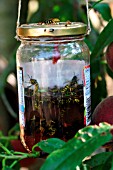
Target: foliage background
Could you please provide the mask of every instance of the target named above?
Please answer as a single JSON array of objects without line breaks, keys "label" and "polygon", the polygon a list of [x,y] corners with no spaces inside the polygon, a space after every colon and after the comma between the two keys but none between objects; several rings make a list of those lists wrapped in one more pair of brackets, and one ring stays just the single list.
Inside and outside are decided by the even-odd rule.
[{"label": "foliage background", "polygon": [[[18,99],[17,94],[16,71],[16,49],[18,48],[19,44],[14,37],[15,37],[16,33],[16,25],[18,5],[18,0],[11,0],[7,1],[5,0],[1,0],[0,3],[0,97],[0,128],[4,135],[8,135],[9,129],[13,127],[18,121]],[[105,54],[107,46],[113,41],[113,36],[109,38],[109,29],[99,40],[99,37],[102,31],[106,26],[112,19],[113,15],[113,1],[103,1],[92,8],[90,12],[91,29],[92,28],[90,35],[86,37],[85,41],[90,49],[91,55],[91,74],[92,106],[92,113],[97,104],[104,98],[110,95],[113,95],[113,88],[109,88],[112,86],[113,82],[112,83],[113,74],[110,70],[106,62]],[[87,23],[86,9],[84,1],[72,0],[54,0],[50,1],[42,0],[22,0],[21,19],[21,24],[24,23],[44,21],[49,18],[57,17],[62,21],[68,21],[66,20],[75,21],[79,21]],[[90,1],[90,9],[95,3],[95,1]],[[105,40],[106,44],[102,46]],[[100,49],[99,54],[97,49]]]}]

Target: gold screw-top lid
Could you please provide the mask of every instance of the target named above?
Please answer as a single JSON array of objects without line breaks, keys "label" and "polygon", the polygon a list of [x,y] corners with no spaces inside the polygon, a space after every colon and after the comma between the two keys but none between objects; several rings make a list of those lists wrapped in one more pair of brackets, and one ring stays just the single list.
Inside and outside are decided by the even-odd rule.
[{"label": "gold screw-top lid", "polygon": [[49,23],[38,23],[28,24],[24,24],[18,27],[17,30],[17,36],[23,39],[24,38],[33,38],[42,37],[46,36],[44,37],[53,36],[70,36],[74,35],[77,36],[87,34],[87,25],[83,23],[77,22],[69,22],[71,21],[63,22],[50,22],[50,21],[49,19]]}]

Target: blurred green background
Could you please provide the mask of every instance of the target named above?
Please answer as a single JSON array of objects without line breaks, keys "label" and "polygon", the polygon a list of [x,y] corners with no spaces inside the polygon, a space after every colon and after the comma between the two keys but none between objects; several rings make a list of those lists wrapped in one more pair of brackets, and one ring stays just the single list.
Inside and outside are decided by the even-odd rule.
[{"label": "blurred green background", "polygon": [[[16,70],[16,51],[20,43],[15,39],[16,33],[16,26],[18,10],[18,0],[0,0],[0,131],[1,129],[6,136],[10,128],[14,126],[18,121],[18,98],[17,91]],[[89,13],[91,25],[91,33],[84,39],[90,50],[90,54],[93,50],[93,55],[91,55],[91,81],[92,103],[92,112],[98,103],[104,98],[108,96],[113,95],[113,74],[110,70],[106,62],[105,54],[107,46],[113,39],[111,38],[102,48],[102,43],[99,39],[101,52],[97,52],[94,56],[94,51],[96,43],[100,35],[103,30],[112,19],[113,15],[113,4],[112,0],[105,0],[95,5],[95,2],[99,1],[89,1],[89,9],[90,7]],[[62,21],[68,21],[66,20],[74,21],[78,21],[82,22],[87,23],[87,18],[86,11],[85,0],[54,0],[50,1],[42,0],[22,0],[22,4],[20,20],[20,24],[35,22],[44,21],[49,18],[58,18]],[[108,37],[110,36],[107,32],[106,35]],[[93,57],[97,55],[97,58]]]}]

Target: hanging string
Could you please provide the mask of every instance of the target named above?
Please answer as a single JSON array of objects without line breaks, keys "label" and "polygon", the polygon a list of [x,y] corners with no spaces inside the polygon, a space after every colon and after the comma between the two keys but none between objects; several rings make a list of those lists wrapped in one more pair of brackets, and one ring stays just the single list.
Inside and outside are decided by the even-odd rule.
[{"label": "hanging string", "polygon": [[90,19],[89,18],[89,9],[88,0],[86,0],[86,7],[87,15],[87,19],[88,23],[87,24],[88,28],[87,33],[89,35],[91,31]]},{"label": "hanging string", "polygon": [[17,25],[17,29],[19,27],[20,23],[20,17],[21,5],[21,0],[19,0],[18,8],[18,12]]},{"label": "hanging string", "polygon": [[18,14],[16,27],[16,35],[15,37],[18,41],[19,39],[19,38],[17,34],[17,30],[20,25],[20,18],[21,6],[21,0],[19,0],[18,9]]}]

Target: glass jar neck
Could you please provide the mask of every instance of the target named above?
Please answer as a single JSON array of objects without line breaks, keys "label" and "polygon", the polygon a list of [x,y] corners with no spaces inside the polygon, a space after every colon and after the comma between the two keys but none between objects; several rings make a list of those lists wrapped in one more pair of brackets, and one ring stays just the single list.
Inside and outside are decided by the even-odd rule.
[{"label": "glass jar neck", "polygon": [[27,37],[29,38],[24,38],[24,37],[19,40],[22,42],[31,42],[46,43],[50,43],[54,42],[52,43],[57,42],[55,43],[62,42],[70,42],[74,41],[83,40],[85,36],[86,35],[80,35],[76,36],[62,36],[56,37],[58,36],[54,37],[29,37],[31,38]]}]

